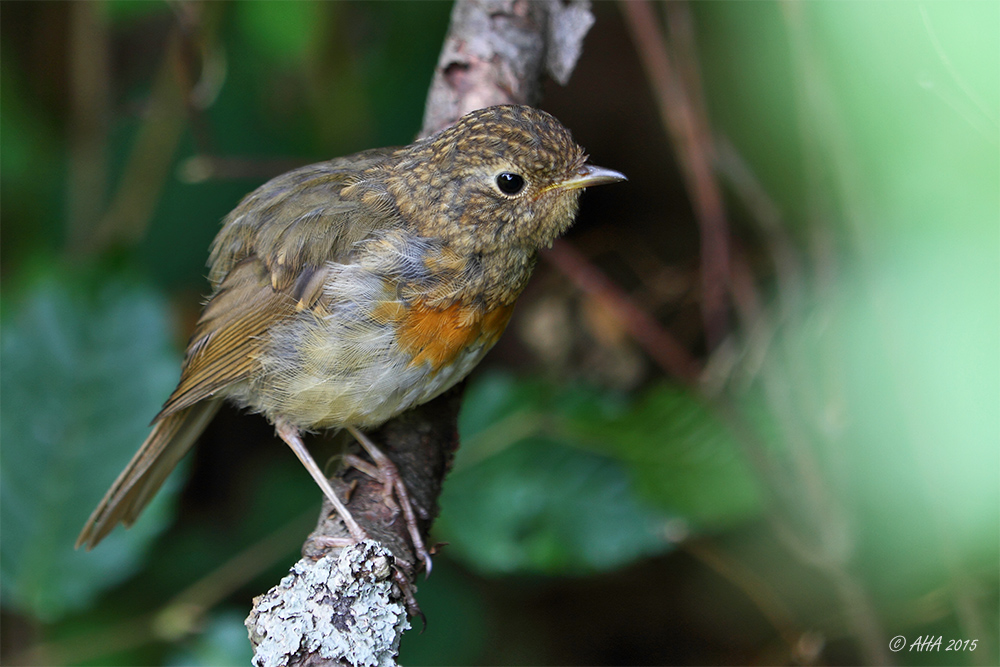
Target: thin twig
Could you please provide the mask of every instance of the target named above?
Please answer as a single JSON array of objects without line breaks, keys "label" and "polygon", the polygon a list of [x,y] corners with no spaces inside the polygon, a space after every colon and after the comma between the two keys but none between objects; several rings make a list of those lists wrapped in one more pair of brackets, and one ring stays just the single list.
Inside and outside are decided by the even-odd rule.
[{"label": "thin twig", "polygon": [[[831,93],[810,38],[803,7],[799,4],[786,2],[781,5],[790,41],[800,87],[798,110],[803,142],[812,219],[822,221],[831,201],[821,177],[824,167],[830,170],[830,176],[847,222],[857,236],[859,254],[863,262],[869,257],[857,227],[864,218],[854,161],[850,157],[842,121],[836,112]],[[847,620],[867,662],[871,664],[889,664],[893,661],[886,647],[885,636],[871,597],[859,578],[848,567],[846,554],[831,553],[828,545],[838,545],[852,536],[840,533],[848,527],[829,521],[834,515],[828,512],[826,517],[816,517],[816,527],[820,534],[817,565],[823,569],[834,584]],[[796,440],[790,443],[794,455],[800,462],[815,458],[815,452],[807,451],[804,443]],[[813,226],[819,230],[828,227],[821,223]],[[773,379],[772,384],[779,383],[781,379]]]},{"label": "thin twig", "polygon": [[157,202],[170,172],[170,166],[184,129],[183,98],[174,71],[179,48],[179,38],[175,30],[169,39],[148,103],[148,114],[143,121],[129,155],[116,191],[104,215],[86,244],[87,251],[96,252],[116,243],[133,243],[141,239],[147,229]]},{"label": "thin twig", "polygon": [[143,615],[129,617],[102,629],[80,635],[35,644],[21,654],[13,656],[9,664],[61,664],[90,661],[166,638],[175,639],[185,636],[196,629],[206,614],[228,596],[286,558],[294,549],[295,542],[309,526],[316,513],[311,509],[289,521],[257,542],[240,551],[224,563],[182,590],[159,608]]},{"label": "thin twig", "polygon": [[545,259],[553,264],[582,291],[595,297],[619,317],[626,328],[635,340],[664,371],[688,385],[694,385],[700,373],[700,367],[684,347],[665,331],[655,319],[642,309],[619,287],[609,279],[568,242],[560,240],[553,245],[552,249],[542,255]]},{"label": "thin twig", "polygon": [[107,158],[106,153],[109,112],[110,66],[107,21],[102,7],[96,3],[75,3],[70,8],[70,89],[71,95],[69,172],[67,250],[72,253],[83,247],[86,239],[92,234],[104,208],[107,185]]},{"label": "thin twig", "polygon": [[789,235],[780,209],[767,192],[753,171],[730,141],[723,137],[714,142],[715,148],[716,167],[732,189],[733,193],[747,207],[751,221],[755,223],[763,236],[775,268],[779,300],[785,313],[801,304],[805,276],[800,255]]},{"label": "thin twig", "polygon": [[302,159],[286,158],[275,158],[271,159],[237,156],[224,156],[205,154],[196,154],[182,161],[177,170],[178,178],[186,183],[193,184],[210,181],[241,180],[245,179],[264,180],[272,178],[277,175],[303,166],[309,162]]},{"label": "thin twig", "polygon": [[726,554],[706,539],[684,541],[680,548],[738,588],[748,597],[777,632],[790,651],[794,653],[802,633],[790,611],[766,580],[761,577],[739,560]]},{"label": "thin twig", "polygon": [[[699,226],[701,242],[702,312],[708,349],[714,348],[726,334],[728,317],[726,302],[729,274],[729,232],[722,196],[712,170],[713,156],[712,140],[702,104],[695,99],[700,85],[693,85],[688,90],[674,59],[680,55],[688,72],[698,72],[693,52],[683,48],[672,56],[651,2],[637,0],[619,3],[655,95],[661,117],[674,145]],[[693,41],[688,33],[681,41],[682,46]]]},{"label": "thin twig", "polygon": [[177,19],[178,47],[175,75],[181,88],[190,129],[196,146],[201,153],[215,154],[215,142],[211,127],[202,111],[204,103],[195,92],[199,89],[199,82],[213,70],[209,65],[212,59],[206,27],[205,14],[209,11],[221,11],[226,7],[225,3],[215,3],[169,2]]}]

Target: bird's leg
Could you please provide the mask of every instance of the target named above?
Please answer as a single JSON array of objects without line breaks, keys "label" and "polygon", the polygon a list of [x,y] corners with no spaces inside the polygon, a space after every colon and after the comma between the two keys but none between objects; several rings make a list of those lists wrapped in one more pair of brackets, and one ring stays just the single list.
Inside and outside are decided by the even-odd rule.
[{"label": "bird's leg", "polygon": [[421,537],[415,513],[405,484],[395,464],[365,435],[357,429],[351,426],[345,427],[367,452],[377,467],[379,475],[375,478],[383,482],[388,505],[391,501],[391,496],[394,495],[403,513],[408,531],[417,556],[425,565],[426,574],[429,575],[432,567],[431,560]]},{"label": "bird's leg", "polygon": [[304,445],[297,428],[279,419],[275,424],[277,434],[292,450],[313,478],[342,519],[350,534],[355,541],[359,542],[368,539],[368,535],[356,521],[338,497],[328,480]]},{"label": "bird's leg", "polygon": [[391,481],[387,480],[381,469],[358,456],[353,454],[344,454],[343,459],[345,464],[357,470],[371,478],[382,482],[384,488],[382,495],[383,501],[394,513],[398,511],[399,507],[395,501],[393,486]]}]

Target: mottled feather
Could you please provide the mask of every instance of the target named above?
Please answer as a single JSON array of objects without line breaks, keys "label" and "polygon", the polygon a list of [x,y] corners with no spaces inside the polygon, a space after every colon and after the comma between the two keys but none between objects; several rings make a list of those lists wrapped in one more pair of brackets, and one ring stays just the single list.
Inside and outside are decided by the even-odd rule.
[{"label": "mottled feather", "polygon": [[[548,114],[526,106],[499,106],[472,112],[444,131],[403,148],[376,149],[294,170],[275,178],[253,191],[225,218],[209,257],[211,293],[188,346],[179,384],[155,419],[152,432],[93,513],[77,541],[91,548],[119,522],[131,524],[226,398],[271,420],[322,487],[326,480],[297,437],[301,429],[374,426],[434,397],[464,378],[499,338],[530,275],[537,253],[573,223],[581,187],[623,179],[619,173],[587,166],[585,154],[562,125]],[[498,175],[516,174],[524,187],[513,193],[500,188]],[[415,546],[420,538],[410,527]]]}]

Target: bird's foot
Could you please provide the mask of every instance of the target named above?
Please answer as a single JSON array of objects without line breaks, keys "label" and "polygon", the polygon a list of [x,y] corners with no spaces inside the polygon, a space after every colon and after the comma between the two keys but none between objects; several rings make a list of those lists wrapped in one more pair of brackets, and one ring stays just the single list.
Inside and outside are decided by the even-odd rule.
[{"label": "bird's foot", "polygon": [[425,564],[425,576],[429,576],[432,568],[432,561],[421,536],[414,508],[409,496],[408,490],[396,465],[366,436],[354,427],[346,427],[349,431],[368,453],[374,463],[374,468],[365,461],[356,461],[363,465],[359,466],[352,460],[358,457],[349,457],[348,462],[356,468],[383,484],[383,497],[390,508],[402,510],[404,518],[417,558]]},{"label": "bird's foot", "polygon": [[398,513],[400,510],[395,498],[395,481],[384,469],[372,464],[358,456],[353,454],[346,454],[343,458],[345,464],[361,472],[371,478],[383,484],[382,497],[383,501],[394,513]]}]

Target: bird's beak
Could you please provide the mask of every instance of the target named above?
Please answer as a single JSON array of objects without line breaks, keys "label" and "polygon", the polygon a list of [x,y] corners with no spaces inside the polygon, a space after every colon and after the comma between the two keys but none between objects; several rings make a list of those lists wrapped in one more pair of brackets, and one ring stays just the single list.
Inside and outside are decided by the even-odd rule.
[{"label": "bird's beak", "polygon": [[618,182],[627,180],[625,175],[617,171],[601,167],[589,165],[585,165],[577,171],[575,175],[563,181],[556,183],[552,187],[562,190],[569,190],[585,188],[598,185]]}]

